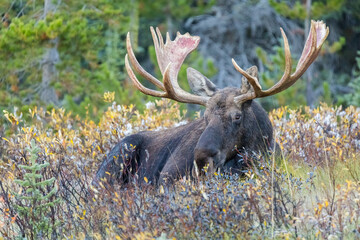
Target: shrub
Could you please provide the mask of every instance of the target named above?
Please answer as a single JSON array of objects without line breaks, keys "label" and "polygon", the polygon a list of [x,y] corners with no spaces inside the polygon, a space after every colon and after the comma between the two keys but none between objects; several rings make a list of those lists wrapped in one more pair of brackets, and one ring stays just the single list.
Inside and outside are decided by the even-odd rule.
[{"label": "shrub", "polygon": [[[25,184],[24,174],[34,165],[42,178],[36,182],[48,180],[48,184],[42,185],[41,198],[51,193],[50,197],[45,202],[50,203],[42,215],[42,219],[51,219],[51,224],[43,238],[74,238],[78,239],[93,238],[98,239],[105,238],[116,239],[129,238],[142,239],[157,238],[272,238],[358,238],[360,233],[358,228],[360,211],[359,164],[354,160],[358,158],[359,109],[322,106],[316,109],[302,108],[295,110],[283,108],[273,111],[270,115],[274,125],[276,138],[282,150],[283,158],[279,159],[259,157],[246,171],[243,176],[227,175],[217,172],[198,180],[180,179],[172,187],[147,185],[139,187],[135,184],[96,189],[91,186],[91,180],[102,160],[113,146],[125,136],[141,130],[155,130],[183,124],[185,120],[178,104],[172,104],[167,100],[150,102],[142,115],[132,106],[119,106],[114,103],[103,115],[99,123],[74,117],[62,109],[48,111],[35,108],[30,111],[31,126],[20,116],[8,112],[7,117],[15,133],[1,139],[4,152],[0,164],[1,177],[0,182],[0,227],[2,236],[12,239],[27,235],[31,230],[31,224],[24,224],[31,214],[31,208],[16,208],[32,190]],[[22,179],[16,184],[10,179]],[[32,208],[38,206],[32,202]]]}]

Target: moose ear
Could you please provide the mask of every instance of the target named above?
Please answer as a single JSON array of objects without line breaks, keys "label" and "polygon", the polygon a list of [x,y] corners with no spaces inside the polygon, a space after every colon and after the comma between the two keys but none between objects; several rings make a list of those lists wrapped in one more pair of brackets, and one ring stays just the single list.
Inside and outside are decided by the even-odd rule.
[{"label": "moose ear", "polygon": [[[241,93],[244,94],[248,92],[248,91],[252,91],[252,88],[250,84],[246,78],[244,77],[242,77]],[[252,76],[258,78],[258,69],[255,65],[251,67],[246,70],[247,73]]]},{"label": "moose ear", "polygon": [[188,69],[187,67],[187,76],[188,82],[194,94],[202,96],[209,96],[209,97],[213,96],[217,89],[216,85],[209,80],[208,78],[203,75],[198,71],[194,69],[189,67]]}]

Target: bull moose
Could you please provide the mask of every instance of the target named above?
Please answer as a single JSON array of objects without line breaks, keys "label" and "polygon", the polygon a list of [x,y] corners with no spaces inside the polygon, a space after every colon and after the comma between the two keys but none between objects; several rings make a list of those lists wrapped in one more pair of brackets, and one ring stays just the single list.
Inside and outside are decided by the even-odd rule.
[{"label": "bull moose", "polygon": [[[251,67],[245,71],[232,59],[233,66],[243,75],[241,87],[228,87],[220,90],[208,79],[195,69],[187,68],[187,80],[194,94],[185,91],[179,86],[177,78],[181,66],[186,56],[198,46],[201,37],[192,36],[188,33],[182,35],[178,32],[173,42],[167,32],[165,44],[158,28],[150,28],[155,48],[158,64],[163,77],[163,83],[143,69],[136,59],[131,45],[130,34],[126,35],[127,53],[125,57],[125,66],[128,74],[137,89],[145,94],[157,97],[172,99],[179,102],[203,105],[206,109],[202,117],[184,125],[161,131],[144,131],[126,137],[113,148],[100,166],[94,179],[94,183],[104,180],[111,184],[118,182],[126,183],[135,175],[139,181],[146,178],[153,183],[161,183],[165,181],[170,181],[207,166],[211,169],[227,169],[236,168],[239,159],[236,149],[243,151],[257,152],[273,149],[274,143],[272,125],[266,112],[254,99],[274,95],[288,88],[298,80],[317,57],[323,44],[329,33],[328,27],[321,21],[312,21],[310,31],[301,56],[294,73],[291,73],[292,61],[288,40],[282,28],[280,28],[284,43],[285,60],[285,69],[282,78],[268,90],[262,90],[258,77],[257,66]],[[133,70],[159,88],[161,91],[150,89],[142,85],[137,78]]]}]

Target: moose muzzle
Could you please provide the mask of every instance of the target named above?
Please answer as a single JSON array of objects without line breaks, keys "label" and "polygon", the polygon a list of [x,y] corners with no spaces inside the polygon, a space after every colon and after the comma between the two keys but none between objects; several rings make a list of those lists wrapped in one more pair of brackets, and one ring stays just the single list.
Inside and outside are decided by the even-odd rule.
[{"label": "moose muzzle", "polygon": [[194,160],[197,166],[200,171],[206,166],[208,165],[208,171],[212,172],[213,171],[224,162],[225,159],[222,159],[223,157],[221,153],[222,142],[223,140],[221,129],[222,129],[221,124],[220,118],[216,117],[210,121],[208,125],[202,134],[195,148],[194,156]]}]

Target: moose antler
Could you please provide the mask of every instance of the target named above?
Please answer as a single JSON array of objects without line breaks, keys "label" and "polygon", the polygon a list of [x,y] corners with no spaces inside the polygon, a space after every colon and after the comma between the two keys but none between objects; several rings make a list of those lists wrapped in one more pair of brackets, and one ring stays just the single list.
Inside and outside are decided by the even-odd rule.
[{"label": "moose antler", "polygon": [[[157,97],[163,97],[175,100],[180,102],[206,105],[206,103],[209,99],[209,97],[193,95],[183,90],[178,83],[178,74],[181,66],[187,55],[193,51],[199,45],[200,37],[196,36],[192,36],[188,33],[182,35],[178,32],[174,41],[170,40],[169,32],[166,36],[166,43],[164,43],[160,30],[156,27],[156,33],[153,27],[150,28],[154,43],[158,64],[163,77],[163,83],[143,69],[135,57],[131,44],[130,33],[127,34],[127,51],[128,53],[125,57],[125,66],[128,73],[135,86],[142,92],[145,94]],[[129,63],[129,59],[135,71],[140,75],[161,89],[162,91],[155,90],[144,87],[137,78],[132,69]]]},{"label": "moose antler", "polygon": [[285,90],[295,83],[303,74],[316,58],[320,51],[322,45],[327,37],[329,33],[329,29],[326,24],[321,21],[315,21],[311,20],[311,28],[305,45],[301,56],[298,62],[295,72],[291,74],[292,63],[290,50],[287,38],[282,28],[280,28],[284,40],[285,62],[285,68],[284,73],[281,79],[274,86],[267,90],[263,91],[257,77],[252,76],[238,66],[238,65],[233,58],[232,62],[237,71],[239,71],[249,82],[253,89],[242,95],[235,97],[234,101],[238,104],[241,104],[246,101],[252,99],[270,96]]}]

